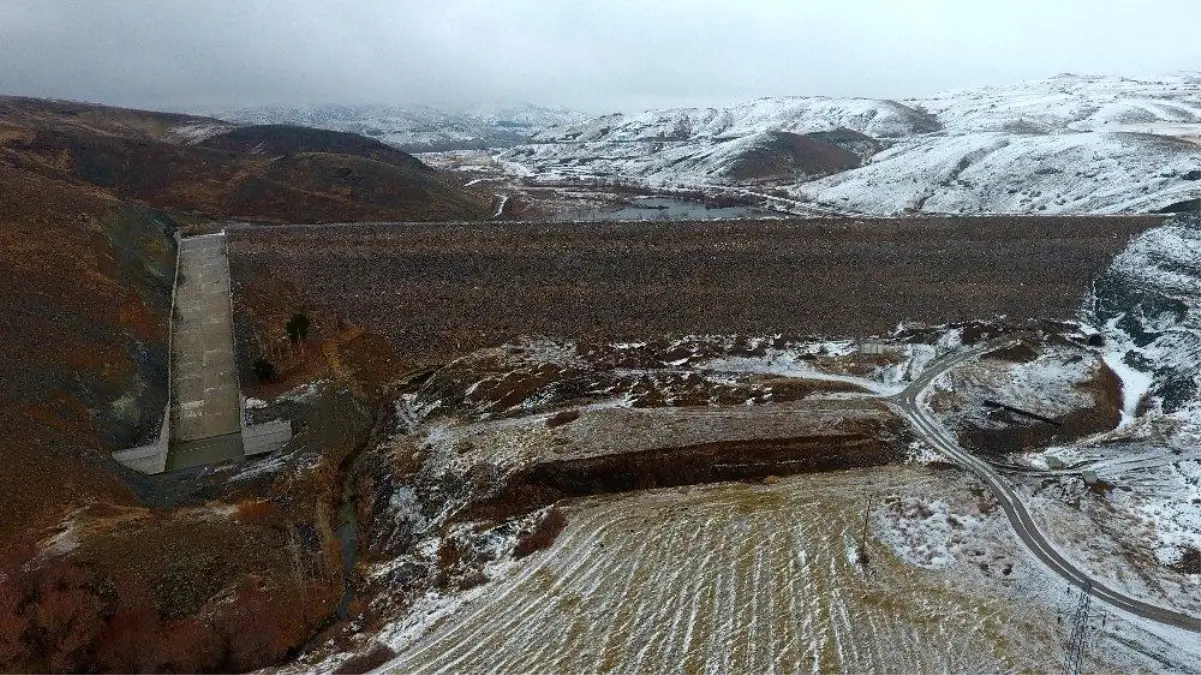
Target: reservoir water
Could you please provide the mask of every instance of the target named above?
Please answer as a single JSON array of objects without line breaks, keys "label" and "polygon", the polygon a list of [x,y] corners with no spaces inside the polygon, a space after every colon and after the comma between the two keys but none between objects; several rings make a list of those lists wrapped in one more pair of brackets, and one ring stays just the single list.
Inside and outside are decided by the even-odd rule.
[{"label": "reservoir water", "polygon": [[782,218],[783,214],[759,208],[744,206],[712,207],[700,202],[666,197],[649,197],[638,199],[615,210],[595,209],[586,209],[574,210],[561,214],[562,220],[631,220],[668,221],[759,219]]}]

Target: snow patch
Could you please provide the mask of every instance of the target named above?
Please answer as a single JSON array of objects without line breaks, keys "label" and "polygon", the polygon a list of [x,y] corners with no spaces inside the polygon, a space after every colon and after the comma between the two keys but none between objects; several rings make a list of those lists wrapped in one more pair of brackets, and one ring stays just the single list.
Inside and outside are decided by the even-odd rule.
[{"label": "snow patch", "polygon": [[1125,362],[1123,353],[1110,351],[1103,355],[1103,361],[1120,379],[1123,404],[1122,409],[1122,415],[1119,428],[1127,427],[1134,421],[1140,401],[1150,390],[1154,379],[1151,374],[1134,369]]},{"label": "snow patch", "polygon": [[942,500],[919,497],[906,497],[887,504],[877,512],[875,522],[877,533],[900,559],[917,566],[929,569],[945,568],[955,562],[957,550],[968,534],[979,525],[980,520],[972,516],[952,513],[950,506]]}]

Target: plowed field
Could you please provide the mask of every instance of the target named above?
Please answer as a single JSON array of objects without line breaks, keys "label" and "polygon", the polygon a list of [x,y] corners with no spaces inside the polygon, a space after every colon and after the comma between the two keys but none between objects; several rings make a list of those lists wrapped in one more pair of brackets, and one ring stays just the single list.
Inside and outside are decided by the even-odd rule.
[{"label": "plowed field", "polygon": [[954,570],[923,570],[898,561],[883,544],[869,544],[870,563],[860,567],[853,550],[860,531],[867,493],[881,495],[955,487],[948,475],[904,468],[791,477],[773,485],[729,484],[578,501],[569,509],[570,524],[552,548],[536,555],[509,577],[492,583],[482,594],[406,647],[389,667],[398,672],[935,672],[991,672],[1043,668],[1059,660],[1059,639],[1053,614],[1013,600],[1012,594],[991,596],[977,585],[960,583]]}]

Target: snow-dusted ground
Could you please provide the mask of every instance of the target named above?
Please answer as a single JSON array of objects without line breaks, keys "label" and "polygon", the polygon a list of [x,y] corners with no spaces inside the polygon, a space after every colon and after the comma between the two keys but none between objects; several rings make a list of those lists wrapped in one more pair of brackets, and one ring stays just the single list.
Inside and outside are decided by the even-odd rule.
[{"label": "snow-dusted ground", "polygon": [[[1123,383],[1123,420],[1118,429],[1063,447],[1056,447],[1022,459],[1035,466],[1047,466],[1047,457],[1054,456],[1069,466],[1050,480],[1042,478],[1021,482],[1025,498],[1061,552],[1107,583],[1152,602],[1194,613],[1201,611],[1201,574],[1189,573],[1181,566],[1187,556],[1201,550],[1201,403],[1197,354],[1201,353],[1201,228],[1195,220],[1183,216],[1137,237],[1096,281],[1083,314],[1106,339],[1099,352]],[[1090,469],[1108,487],[1099,491],[1085,489],[1080,472]]]},{"label": "snow-dusted ground", "polygon": [[1143,129],[1152,124],[1201,125],[1201,78],[1191,75],[1144,78],[1107,77],[1064,74],[1052,78],[1006,85],[948,91],[927,98],[902,101],[907,104],[936,116],[947,129],[959,131],[1002,131],[1023,128],[1030,132],[1086,131]]},{"label": "snow-dusted ground", "polygon": [[[988,395],[1052,417],[1084,402],[1071,400],[1087,394],[1074,385],[1087,381],[1102,362],[1117,374],[1122,384],[1122,420],[1116,429],[1033,453],[1014,453],[1008,462],[1048,470],[1039,474],[1010,473],[1028,508],[1060,553],[1107,585],[1148,602],[1194,614],[1201,612],[1201,574],[1196,566],[1201,545],[1201,403],[1198,361],[1201,330],[1201,226],[1186,216],[1137,237],[1096,280],[1081,316],[1104,341],[1095,347],[1043,347],[1040,358],[1020,364],[981,361],[961,368],[955,373],[958,394],[966,400]],[[894,529],[893,541],[918,564],[937,564],[955,555],[955,533],[943,522],[951,512],[931,498],[921,505],[906,504],[907,512],[920,512],[919,523]],[[974,420],[979,427],[989,421],[967,404],[942,410],[948,425]],[[1095,475],[1100,481],[1094,489],[1084,484],[1085,471]],[[1191,635],[1187,644],[1201,647],[1201,641]],[[950,378],[939,384],[949,390]]]},{"label": "snow-dusted ground", "polygon": [[1010,405],[1054,419],[1077,410],[1093,408],[1105,403],[1098,398],[1101,393],[1090,390],[1088,386],[1096,380],[1105,366],[1101,356],[1081,346],[1042,346],[1034,360],[1022,364],[996,359],[983,359],[956,369],[953,380],[949,377],[940,378],[936,388],[945,391],[954,388],[953,397],[961,402],[953,410],[940,415],[949,427],[1001,428],[1013,424],[1011,420],[1000,421],[992,418],[993,408],[983,403],[986,399]]},{"label": "snow-dusted ground", "polygon": [[[512,561],[513,523],[489,531],[469,523],[450,526],[449,537],[471,538],[493,554],[479,585],[454,594],[430,589],[373,638],[396,650],[390,670],[433,672],[602,671],[941,670],[1058,670],[1077,593],[1027,555],[987,490],[962,472],[921,466],[935,457],[914,446],[910,465],[796,476],[762,485],[724,484],[587,498],[567,503],[568,527],[549,550]],[[714,336],[596,345],[536,340],[476,355],[431,378],[424,393],[404,397],[397,406],[415,449],[453,459],[469,449],[450,414],[497,428],[525,424],[541,430],[557,402],[550,382],[606,366],[617,374],[611,398],[577,407],[630,405],[620,379],[656,372],[691,373],[721,385],[754,378],[832,379],[856,386],[867,399],[897,390],[940,351],[957,346],[963,331],[947,329],[933,344],[894,345],[881,355],[862,355],[851,342]],[[1074,468],[1035,477],[1023,494],[1059,549],[1098,577],[1151,601],[1193,608],[1201,581],[1169,568],[1201,541],[1197,496],[1201,470],[1201,432],[1183,423],[1181,408],[1170,414],[1145,403],[1125,406],[1131,418],[1121,429],[1028,458],[1036,466],[1054,452]],[[1109,322],[1107,344],[1088,350],[1048,340],[1037,359],[1024,363],[1000,362],[977,381],[1032,406],[1046,403],[1048,415],[1127,344],[1148,344],[1144,334],[1115,338],[1120,321]],[[1085,668],[1098,671],[1201,670],[1201,642],[1194,636],[1112,612],[1102,622],[1097,608]],[[446,493],[443,512],[420,512],[413,491],[396,490],[390,507],[424,537],[406,555],[372,570],[371,577],[384,582],[407,564],[433,565],[439,554],[438,523],[445,523],[463,495]],[[1078,473],[1087,467],[1119,488],[1105,497],[1084,489]],[[1122,380],[1146,381],[1147,363],[1138,360]],[[550,378],[534,387],[509,373],[523,370]],[[1139,318],[1164,330],[1178,326],[1143,310]],[[864,523],[868,525],[867,565],[862,564],[859,549]],[[1068,335],[1084,343],[1092,330],[1067,326]],[[1115,308],[1116,300],[1103,294],[1089,306]],[[343,657],[305,666],[328,671]],[[1131,249],[1159,251],[1141,239]],[[1153,241],[1179,241],[1160,231]],[[1150,401],[1160,389],[1152,377]]]},{"label": "snow-dusted ground", "polygon": [[[1076,595],[1023,554],[1000,511],[971,479],[953,472],[893,466],[883,469],[796,476],[768,485],[721,484],[579,500],[567,508],[569,525],[553,547],[524,561],[492,566],[489,582],[454,598],[430,594],[405,618],[385,627],[379,638],[399,654],[385,669],[406,672],[891,672],[1059,670],[1068,626],[1055,619],[1070,616]],[[1091,633],[1085,665],[1090,671],[1195,670],[1201,665],[1197,645],[1179,634],[1111,615]],[[857,553],[868,495],[879,497],[871,512],[866,568]]]},{"label": "snow-dusted ground", "polygon": [[446,106],[416,105],[412,106],[358,105],[274,106],[196,111],[238,124],[292,124],[362,134],[408,151],[446,150],[461,148],[507,147],[524,141],[531,135],[548,126],[580,121],[586,116],[569,110],[526,104],[496,104],[469,106]]},{"label": "snow-dusted ground", "polygon": [[500,163],[514,173],[549,183],[616,182],[663,188],[740,186],[730,168],[749,153],[770,144],[773,132],[808,133],[847,130],[871,137],[882,150],[861,167],[821,178],[803,175],[776,183],[779,196],[846,213],[893,215],[909,213],[969,214],[982,213],[1119,213],[1152,211],[1201,196],[1201,77],[1185,76],[1141,80],[1067,75],[1040,81],[949,92],[924,99],[897,101],[869,99],[770,98],[722,109],[680,109],[652,111],[630,116],[612,115],[546,130],[534,136],[532,142],[501,154]]},{"label": "snow-dusted ground", "polygon": [[848,212],[888,215],[923,212],[930,213],[979,214],[983,213],[1096,214],[1147,212],[1201,196],[1201,183],[1183,177],[1201,166],[1201,146],[1180,139],[1139,134],[1102,132],[1029,135],[990,131],[928,136],[907,140],[877,155],[867,166],[789,188],[789,194]]},{"label": "snow-dusted ground", "polygon": [[551,550],[537,554],[473,594],[455,611],[429,613],[419,631],[411,624],[383,634],[400,654],[388,667],[402,671],[507,672],[612,672],[931,671],[988,671],[1045,668],[1058,654],[1058,636],[1052,611],[1033,603],[1013,602],[1005,592],[976,594],[954,582],[960,575],[918,569],[891,558],[886,549],[873,543],[868,571],[846,552],[857,540],[865,504],[856,489],[867,479],[882,490],[900,489],[914,480],[944,482],[941,475],[895,469],[886,471],[800,476],[765,486],[720,485],[583,500],[569,508],[569,526]]},{"label": "snow-dusted ground", "polygon": [[[398,443],[413,443],[425,449],[424,471],[463,474],[481,465],[502,473],[516,471],[532,462],[692,445],[721,440],[804,436],[858,423],[875,424],[891,416],[876,399],[899,392],[934,351],[933,345],[893,345],[886,354],[862,354],[851,340],[786,340],[780,335],[756,337],[716,335],[663,339],[655,342],[587,343],[531,339],[465,356],[439,370],[416,391],[403,394],[396,402],[396,412],[407,433]],[[564,411],[574,415],[569,425],[554,425],[553,418]]]}]

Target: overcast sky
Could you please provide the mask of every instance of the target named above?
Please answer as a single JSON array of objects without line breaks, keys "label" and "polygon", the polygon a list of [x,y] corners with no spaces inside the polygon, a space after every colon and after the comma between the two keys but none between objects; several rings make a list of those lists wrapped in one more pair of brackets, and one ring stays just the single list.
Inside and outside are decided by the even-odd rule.
[{"label": "overcast sky", "polygon": [[721,105],[769,95],[916,96],[951,88],[1006,83],[1062,73],[1145,75],[1201,70],[1201,0],[1050,0],[1025,2],[1001,0],[685,0],[402,0],[353,2],[328,0],[86,0],[0,0],[0,93],[67,98],[121,105],[176,109],[214,106],[321,103],[460,103],[528,101],[598,113],[680,105]]}]

